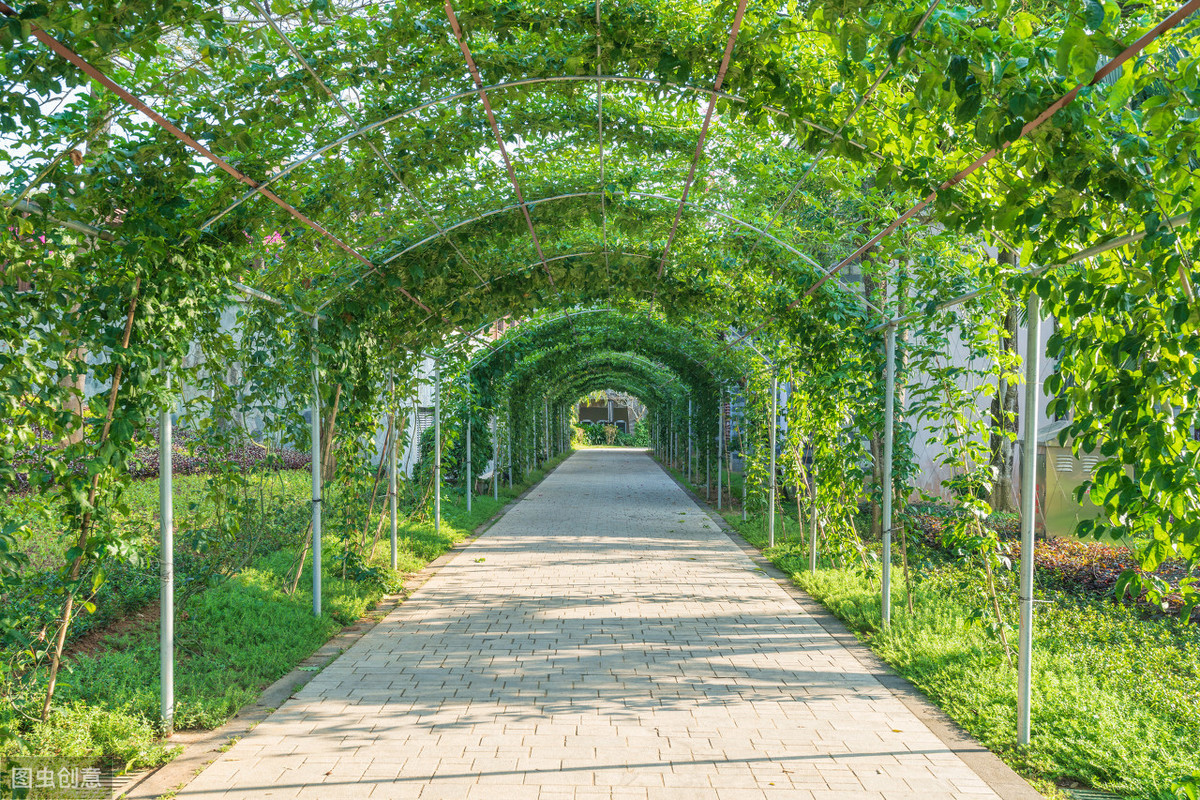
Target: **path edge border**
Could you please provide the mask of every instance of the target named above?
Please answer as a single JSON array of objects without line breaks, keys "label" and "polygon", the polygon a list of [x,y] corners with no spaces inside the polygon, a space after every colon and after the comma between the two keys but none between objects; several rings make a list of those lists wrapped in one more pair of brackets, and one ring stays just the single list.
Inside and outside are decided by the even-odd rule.
[{"label": "path edge border", "polygon": [[177,733],[172,743],[181,745],[184,749],[178,756],[160,767],[132,778],[116,796],[119,800],[157,800],[164,795],[172,796],[187,786],[234,744],[272,714],[318,674],[333,663],[354,644],[390,615],[439,571],[496,524],[550,476],[577,451],[573,450],[559,462],[465,537],[420,570],[411,574],[401,592],[383,596],[365,619],[343,629],[285,675],[264,689],[255,701],[244,706],[222,726],[209,731]]},{"label": "path edge border", "polygon": [[831,612],[796,585],[787,574],[767,559],[758,548],[750,543],[703,499],[649,452],[651,459],[719,529],[780,587],[839,644],[845,648],[866,670],[937,736],[939,740],[977,775],[1003,800],[1045,800],[1044,796],[993,752],[979,742],[931,701],[919,688],[899,674],[856,636]]}]

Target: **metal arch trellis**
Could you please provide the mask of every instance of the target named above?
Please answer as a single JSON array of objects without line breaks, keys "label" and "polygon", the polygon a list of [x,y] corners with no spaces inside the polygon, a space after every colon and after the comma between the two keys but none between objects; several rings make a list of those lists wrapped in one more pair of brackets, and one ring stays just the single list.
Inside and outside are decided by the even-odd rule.
[{"label": "metal arch trellis", "polygon": [[[240,182],[252,187],[253,191],[267,198],[302,224],[316,232],[352,257],[366,266],[374,268],[374,264],[363,254],[272,192],[265,184],[252,178],[214,153],[92,65],[37,25],[31,25],[31,33],[46,46],[114,94],[124,102],[142,113],[158,126]],[[4,2],[0,2],[0,13],[10,17],[17,17],[16,11]],[[405,289],[401,288],[402,294],[429,313],[434,313]]]},{"label": "metal arch trellis", "polygon": [[[1036,277],[1062,267],[1069,266],[1140,241],[1147,236],[1145,229],[1119,236],[1078,251],[1052,264],[1041,266],[1025,271],[1021,276],[1028,277]],[[988,289],[976,289],[935,304],[930,311],[938,311],[968,302],[986,293]],[[871,328],[866,332],[871,333],[879,332],[889,327],[916,320],[928,315],[929,311],[922,311],[893,318]],[[1190,222],[1192,215],[1189,211],[1164,220],[1163,225],[1182,226]]]},{"label": "metal arch trellis", "polygon": [[[547,264],[568,259],[589,256],[604,256],[607,268],[608,257],[613,255],[625,257],[653,260],[654,256],[645,254],[622,251],[615,251],[604,246],[600,251],[585,251],[563,254],[546,258],[544,263]],[[463,293],[463,297],[468,296],[479,290],[487,287],[497,281],[517,275],[537,266],[539,262],[535,262],[485,280]]]},{"label": "metal arch trellis", "polygon": [[636,363],[656,372],[665,373],[666,384],[683,387],[685,382],[669,366],[652,361],[639,354],[619,351],[606,351],[591,354],[569,365],[564,365],[561,371],[582,370],[599,365],[606,361],[611,363],[603,366],[610,368],[618,368],[622,366],[617,362],[626,361]]},{"label": "metal arch trellis", "polygon": [[[326,153],[358,137],[375,131],[405,117],[436,106],[477,95],[479,90],[469,90],[441,96],[364,125],[305,154],[281,168],[260,183],[262,187],[267,188],[300,167],[320,157]],[[744,104],[749,102],[741,96],[705,88],[641,77],[624,75],[570,76],[563,75],[520,79],[487,85],[483,90],[491,92],[546,83],[603,82],[624,83],[646,86],[665,87],[692,94],[709,94],[721,100]],[[782,108],[764,105],[763,110],[775,116],[788,118],[794,122],[827,135],[841,138],[854,147],[880,160],[886,158],[860,143],[839,135],[837,131],[808,119],[794,116]],[[201,225],[201,230],[205,230],[260,192],[254,189],[240,197]]]},{"label": "metal arch trellis", "polygon": [[[487,358],[501,350],[510,343],[534,335],[541,329],[550,324],[567,318],[597,313],[626,313],[621,309],[610,307],[603,307],[571,311],[535,320],[531,320],[521,325],[516,332],[519,336],[510,336],[503,339],[493,348],[477,359],[472,359],[469,363],[468,369],[472,369],[482,364]],[[681,356],[704,370],[715,379],[717,378],[708,361],[701,361],[681,348],[675,348]],[[495,321],[489,321],[477,330],[493,325]]]},{"label": "metal arch trellis", "polygon": [[[128,104],[141,111],[159,125],[241,182],[253,187],[251,191],[201,227],[207,227],[254,194],[262,194],[300,221],[377,273],[378,267],[358,251],[288,204],[267,188],[274,181],[329,148],[419,109],[486,90],[482,85],[474,92],[463,92],[437,99],[360,128],[332,143],[311,153],[261,182],[254,180],[215,155],[38,27],[33,25],[33,33],[53,50],[98,81]],[[1096,75],[1093,83],[1110,73],[1137,51],[1200,7],[1200,0],[1191,0],[1144,36]],[[655,85],[665,85],[689,91],[707,93],[714,99],[721,97],[744,103],[744,98],[704,89],[627,76],[558,76],[510,82],[491,88],[554,81],[589,80],[601,81],[607,79]],[[928,204],[928,197],[863,246],[868,249]],[[837,271],[862,253],[850,255],[806,291],[805,296],[811,295]],[[946,182],[941,188],[952,185],[995,155],[1003,146],[982,157],[964,173]],[[1052,107],[1040,117],[1027,125],[1021,135],[1045,121],[1058,108]],[[807,120],[798,120],[803,124],[836,137],[841,133]],[[400,293],[432,315],[432,310],[401,286]],[[1081,87],[1077,87],[1055,105],[1060,107],[1070,101]],[[13,17],[15,10],[0,1],[0,12]],[[790,117],[784,110],[765,106],[767,111]],[[855,141],[851,144],[877,157],[883,158]]]},{"label": "metal arch trellis", "polygon": [[[362,124],[345,105],[337,94],[316,71],[291,39],[281,28],[266,7],[258,0],[250,0],[251,4],[258,10],[267,24],[283,42],[288,50],[348,120],[359,126]],[[368,146],[401,188],[403,192],[421,208],[425,217],[436,229],[441,230],[441,226],[428,207],[412,190],[402,178],[386,155],[372,142],[368,142]],[[482,280],[482,276],[454,241],[448,238],[447,240],[463,263]]]},{"label": "metal arch trellis", "polygon": [[[1090,81],[1079,84],[1058,99],[1022,127],[1017,136],[989,150],[939,184],[934,190],[916,203],[851,253],[832,267],[787,308],[793,308],[819,289],[843,268],[856,260],[931,204],[943,190],[952,188],[998,156],[1013,144],[1038,128],[1075,99],[1084,88],[1098,84],[1166,32],[1181,23],[1200,8],[1200,0],[1190,0],[1140,37],[1117,56],[1097,70]],[[739,341],[759,331],[769,323],[765,322],[742,335]]]},{"label": "metal arch trellis", "polygon": [[606,190],[604,150],[603,84],[600,78],[602,71],[602,57],[600,0],[595,0],[596,46],[596,64],[597,132],[599,183],[599,188],[601,192],[602,242],[605,253],[605,269],[610,281],[608,249],[607,200],[604,194]]},{"label": "metal arch trellis", "polygon": [[[659,193],[627,191],[622,196],[681,202],[687,206],[721,218],[754,232],[778,245],[817,269],[821,269],[820,265],[805,253],[766,231],[740,218],[723,211],[707,207],[693,201]],[[380,262],[380,267],[386,266],[405,255],[457,229],[496,215],[520,209],[523,205],[515,204],[493,209],[444,227],[442,231],[423,238]],[[567,199],[599,196],[604,192],[588,191],[567,193],[534,199],[525,200],[525,206]],[[322,304],[322,309],[366,278],[365,274],[357,277]],[[882,310],[865,298],[861,298],[863,302],[882,314]],[[429,310],[430,316],[439,316],[434,312]]]},{"label": "metal arch trellis", "polygon": [[[1147,236],[1144,229],[1116,237],[1080,250],[1054,263],[1029,270],[1024,275],[1035,277],[1064,266],[1069,266],[1139,241]],[[6,204],[20,212],[37,215],[61,227],[112,243],[121,242],[113,232],[73,220],[60,220],[50,215],[36,203],[23,200]],[[315,313],[294,306],[258,289],[234,281],[233,287],[244,296],[256,298],[287,309],[310,319]],[[936,304],[933,309],[940,310],[969,301],[982,295],[987,289],[977,289]],[[867,332],[879,332],[888,327],[919,319],[924,316],[924,312],[914,312],[904,316],[893,318],[871,328]],[[1183,226],[1190,223],[1192,214],[1185,212],[1165,220],[1164,224]],[[570,312],[577,315],[602,311],[616,311],[620,309],[602,308]],[[589,255],[594,253],[581,252],[557,257],[550,260]],[[495,323],[490,321],[474,331],[472,335]],[[621,253],[621,255],[652,258],[643,254]]]},{"label": "metal arch trellis", "polygon": [[502,136],[484,84],[462,31],[450,0],[445,0],[445,10],[455,38],[462,52],[477,90],[477,94],[482,104],[498,147],[516,197],[524,216],[532,240],[550,284],[554,285],[553,277],[547,265],[541,243],[535,228],[512,162]]},{"label": "metal arch trellis", "polygon": [[[680,197],[658,270],[658,279],[662,277],[690,190],[693,185],[717,99],[714,93],[710,98],[702,123],[695,150]],[[719,92],[722,87],[745,12],[749,0],[739,0],[720,66],[713,87],[713,92]]]},{"label": "metal arch trellis", "polygon": [[[268,190],[268,186],[300,164],[309,160],[332,146],[385,124],[389,121],[422,108],[442,102],[471,95],[476,92],[463,92],[437,99],[392,116],[384,120],[361,127],[324,148],[320,148],[271,176],[265,181],[259,182],[240,172],[201,145],[131,94],[123,89],[37,26],[32,26],[35,36],[54,51],[88,74],[127,103],[145,114],[155,122],[237,179],[251,186],[252,191],[205,224],[205,228],[242,202],[255,194],[262,194],[307,226],[313,229],[342,249],[376,271],[376,266],[356,250],[304,215]],[[944,183],[932,194],[916,205],[856,251],[830,270],[804,293],[809,296],[841,268],[852,261],[929,204],[938,191],[956,183],[993,157],[1013,142],[1008,142],[982,156],[971,165]],[[1200,7],[1200,0],[1191,0],[1154,28],[1149,31],[1119,56],[1100,69],[1090,83],[1094,84],[1102,80],[1130,58],[1163,33],[1176,25]],[[499,84],[492,88],[544,82],[578,80],[596,80],[598,87],[603,80],[616,80],[648,84],[672,86],[683,90],[710,94],[710,106],[719,97],[745,102],[743,98],[719,92],[719,84],[714,91],[629,76],[598,76],[593,77],[565,76],[530,79]],[[1082,84],[1064,96],[1037,118],[1026,125],[1018,139],[1043,122],[1073,99],[1082,88]],[[841,139],[845,124],[836,132],[805,120],[801,120],[802,123]],[[289,47],[316,79],[321,81],[287,38],[283,36]],[[434,313],[405,289],[401,287],[400,292],[429,313]],[[0,1],[0,12],[10,16],[15,15],[15,10]],[[852,141],[853,145],[877,157],[883,157]],[[768,111],[791,117],[780,109],[767,107]],[[477,92],[483,93],[487,88],[477,81]],[[936,1],[922,20],[926,19],[937,5]],[[337,99],[322,82],[322,86],[341,105]],[[884,76],[880,76],[872,90],[877,86]],[[278,33],[278,25],[271,24]],[[686,192],[681,200],[686,201]],[[435,219],[434,226],[439,227]]]},{"label": "metal arch trellis", "polygon": [[[560,387],[560,391],[555,395],[555,399],[561,402],[568,395],[579,391],[578,384],[585,384],[592,381],[622,374],[646,381],[652,387],[662,391],[669,387],[674,387],[687,393],[687,389],[683,381],[669,368],[647,360],[633,354],[615,353],[600,353],[563,368],[562,373],[573,373],[572,382]],[[633,368],[635,364],[643,368],[645,372],[639,372]]]},{"label": "metal arch trellis", "polygon": [[[899,49],[895,61],[889,61],[876,80],[862,95],[833,135],[834,139],[840,138],[849,124],[857,114],[867,103],[876,90],[892,71],[894,65],[904,53],[907,48],[907,40]],[[770,220],[763,228],[770,229],[793,199],[803,183],[814,170],[832,146],[827,143],[816,155],[777,207]],[[942,0],[934,0],[914,27],[910,39],[915,37],[923,28],[939,5]],[[757,241],[750,255],[757,249]]]}]

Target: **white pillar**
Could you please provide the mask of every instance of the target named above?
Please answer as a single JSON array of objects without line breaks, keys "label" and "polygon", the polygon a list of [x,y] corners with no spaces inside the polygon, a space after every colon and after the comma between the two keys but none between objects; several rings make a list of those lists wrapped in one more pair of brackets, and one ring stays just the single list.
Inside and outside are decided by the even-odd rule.
[{"label": "white pillar", "polygon": [[389,460],[389,493],[390,515],[390,559],[392,569],[396,569],[398,564],[397,558],[398,538],[397,532],[398,528],[397,467],[398,432],[394,408],[395,394],[394,376],[389,375],[389,427],[391,431],[391,439],[388,456]]},{"label": "white pillar", "polygon": [[891,570],[893,469],[892,471],[894,427],[895,325],[888,325],[885,334],[885,387],[881,477],[882,481],[881,492],[882,561],[881,610],[882,625],[887,626],[891,622]]},{"label": "white pillar", "polygon": [[312,402],[311,447],[312,509],[312,548],[313,552],[312,599],[314,616],[320,617],[322,602],[321,524],[322,491],[321,446],[321,407],[317,342],[319,321],[319,316],[313,315],[311,323],[313,340],[311,352],[313,392]]},{"label": "white pillar", "polygon": [[472,509],[473,484],[472,479],[472,398],[470,376],[468,371],[467,380],[466,429],[466,509],[469,514]]},{"label": "white pillar", "polygon": [[689,483],[694,483],[693,476],[693,431],[692,427],[693,405],[691,396],[689,394],[688,403],[687,436],[687,445],[686,449],[688,462],[686,472],[687,478]]},{"label": "white pillar", "polygon": [[775,543],[775,512],[776,490],[776,455],[777,401],[777,378],[773,373],[771,383],[770,428],[769,444],[770,448],[769,459],[769,487],[768,498],[769,502],[768,519],[768,546],[773,547]]},{"label": "white pillar", "polygon": [[[160,701],[161,715],[168,735],[173,731],[174,702],[174,613],[173,472],[172,441],[171,404],[160,410],[159,473],[160,533]],[[160,358],[159,367],[169,391],[170,378],[163,368],[163,362]]]},{"label": "white pillar", "polygon": [[724,402],[723,391],[719,395],[718,430],[717,438],[718,442],[717,462],[718,466],[717,479],[717,508],[719,512],[722,508],[723,486],[722,484],[723,474],[724,440],[724,431],[725,427],[724,416]]},{"label": "white pillar", "polygon": [[812,494],[810,498],[809,529],[809,571],[815,573],[817,566],[817,525],[818,527],[816,498],[817,484],[815,464],[810,467],[810,474],[812,482]]},{"label": "white pillar", "polygon": [[507,453],[506,457],[508,478],[508,486],[511,490],[513,483],[512,442],[512,421],[510,413],[508,422],[506,426],[506,447]]},{"label": "white pillar", "polygon": [[435,361],[434,374],[434,423],[435,431],[434,454],[434,521],[435,533],[440,533],[441,519],[441,498],[442,458],[440,416],[440,397],[441,393],[440,374],[440,364]]},{"label": "white pillar", "polygon": [[[741,518],[743,522],[747,521],[747,500],[748,496],[746,466],[747,445],[745,425],[743,424],[743,430],[741,436],[741,456],[743,460],[742,479],[743,486],[742,491],[742,503]],[[743,423],[744,423],[746,418],[743,414]]]},{"label": "white pillar", "polygon": [[1021,461],[1021,483],[1020,502],[1021,522],[1020,581],[1019,600],[1020,606],[1018,676],[1018,744],[1028,745],[1031,738],[1031,684],[1032,676],[1034,543],[1036,503],[1036,474],[1040,384],[1039,369],[1042,352],[1040,297],[1031,290],[1027,302],[1027,337],[1025,357],[1025,396]]},{"label": "white pillar", "polygon": [[493,489],[493,496],[494,500],[498,501],[499,493],[500,468],[499,453],[499,428],[498,415],[492,416],[493,450],[493,477],[492,481]]}]

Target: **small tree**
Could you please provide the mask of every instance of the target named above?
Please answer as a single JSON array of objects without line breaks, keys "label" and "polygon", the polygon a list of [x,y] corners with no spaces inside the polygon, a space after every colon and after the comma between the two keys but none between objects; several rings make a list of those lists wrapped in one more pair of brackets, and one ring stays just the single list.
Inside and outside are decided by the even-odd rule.
[{"label": "small tree", "polygon": [[610,446],[614,445],[620,430],[614,425],[608,424],[603,427],[606,444]]}]

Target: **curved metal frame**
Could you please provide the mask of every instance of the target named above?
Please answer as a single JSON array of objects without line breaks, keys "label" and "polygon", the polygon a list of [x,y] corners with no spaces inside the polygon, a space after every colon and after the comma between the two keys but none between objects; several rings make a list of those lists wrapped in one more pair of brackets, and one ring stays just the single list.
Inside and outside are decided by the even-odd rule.
[{"label": "curved metal frame", "polygon": [[[444,226],[442,230],[410,245],[379,263],[379,267],[385,266],[405,255],[457,229],[499,214],[543,203],[566,199],[601,196],[603,192],[589,191],[568,193],[527,200],[523,204],[513,204],[490,210],[448,226]],[[664,194],[634,191],[622,193],[627,197],[662,200],[683,205],[726,220],[753,232],[785,249],[818,270],[823,269],[815,260],[772,234],[740,218],[719,210],[710,208],[695,202]],[[378,268],[373,268],[355,279],[324,301],[317,310],[322,310],[339,297],[374,272],[378,275]],[[864,298],[860,298],[866,305],[881,313],[880,309]]]},{"label": "curved metal frame", "polygon": [[[533,326],[548,324],[575,316],[594,313],[625,313],[620,309],[609,307],[587,309],[564,313],[559,315],[537,320],[531,320],[516,332],[523,335],[525,331],[532,333],[536,332]],[[490,356],[504,348],[508,343],[516,341],[518,337],[514,336],[502,340],[477,359],[469,359],[468,364],[468,369],[479,365]],[[720,380],[710,365],[711,361],[702,361],[683,350],[677,348],[680,355],[685,359],[702,368],[715,380]],[[467,343],[469,337],[474,335],[480,330],[496,322],[493,320],[476,329],[463,340],[452,347],[456,347]]]},{"label": "curved metal frame", "polygon": [[[375,131],[405,117],[442,104],[478,95],[480,89],[472,89],[439,97],[362,126],[300,157],[266,178],[258,186],[267,188],[305,164],[359,136]],[[609,82],[668,87],[684,93],[711,95],[717,98],[743,104],[747,102],[745,98],[703,87],[698,87],[635,76],[617,75],[598,75],[594,76],[547,76],[507,81],[482,87],[485,92],[546,83],[573,82]],[[200,230],[204,230],[257,194],[256,190],[245,194],[202,225]],[[833,130],[804,118],[793,118],[800,124],[830,135],[836,135]],[[782,108],[764,105],[764,110],[774,115],[793,119],[792,115]],[[865,145],[847,139],[852,145],[881,159],[883,155],[871,152]]]}]

